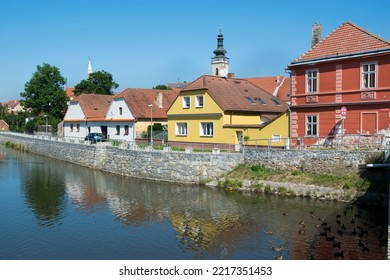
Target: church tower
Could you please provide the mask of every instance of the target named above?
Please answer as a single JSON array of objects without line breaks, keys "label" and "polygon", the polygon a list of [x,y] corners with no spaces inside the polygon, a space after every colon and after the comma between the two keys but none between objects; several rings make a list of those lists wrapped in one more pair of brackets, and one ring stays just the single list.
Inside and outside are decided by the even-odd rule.
[{"label": "church tower", "polygon": [[229,72],[229,58],[224,55],[228,52],[224,49],[223,44],[223,36],[220,28],[220,31],[217,38],[217,49],[215,49],[213,53],[215,54],[215,56],[211,58],[212,74],[214,76],[226,77]]}]

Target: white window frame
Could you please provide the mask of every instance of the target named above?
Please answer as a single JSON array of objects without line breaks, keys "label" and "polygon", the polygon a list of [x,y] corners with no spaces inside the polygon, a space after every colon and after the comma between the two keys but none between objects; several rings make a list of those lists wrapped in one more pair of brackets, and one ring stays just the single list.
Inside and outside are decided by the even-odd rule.
[{"label": "white window frame", "polygon": [[[199,95],[197,96],[196,97],[196,108],[203,108],[204,106],[204,97],[203,95]],[[201,99],[201,103],[200,101]]]},{"label": "white window frame", "polygon": [[[319,135],[319,116],[318,114],[314,114],[312,115],[306,115],[305,118],[305,135],[309,137],[315,137]],[[313,118],[314,116],[316,119],[316,121],[314,123]],[[313,133],[314,129],[315,126],[315,134]],[[311,120],[308,119],[311,118]]]},{"label": "white window frame", "polygon": [[[307,70],[306,71],[305,79],[306,89],[306,93],[318,93],[319,89],[319,70],[317,69],[309,69]],[[316,73],[316,75],[314,78],[313,73]],[[315,84],[315,90],[313,89],[314,87]]]},{"label": "white window frame", "polygon": [[271,142],[281,142],[281,135],[272,135]]},{"label": "white window frame", "polygon": [[187,136],[188,134],[188,126],[187,122],[177,122],[175,125],[176,136]]},{"label": "white window frame", "polygon": [[212,122],[201,122],[200,125],[200,136],[205,137],[214,137],[214,123]]},{"label": "white window frame", "polygon": [[[367,62],[361,64],[361,89],[367,89],[376,88],[377,86],[377,72],[378,66],[377,62]],[[372,71],[371,66],[374,66],[374,68]],[[374,79],[373,84],[372,86],[372,79]],[[363,68],[367,67],[367,69],[366,70]]]},{"label": "white window frame", "polygon": [[191,100],[190,96],[183,96],[182,99],[182,108],[190,108],[191,104]]}]

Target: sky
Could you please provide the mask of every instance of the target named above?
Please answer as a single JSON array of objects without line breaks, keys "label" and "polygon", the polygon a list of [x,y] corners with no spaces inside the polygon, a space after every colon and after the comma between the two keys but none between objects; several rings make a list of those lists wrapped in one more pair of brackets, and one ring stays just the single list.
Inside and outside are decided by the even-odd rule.
[{"label": "sky", "polygon": [[230,72],[235,73],[237,78],[283,75],[288,75],[285,71],[287,65],[309,49],[311,45],[311,28],[314,23],[323,24],[323,38],[346,21],[350,21],[374,34],[390,41],[390,0],[322,1],[278,1],[244,0],[237,1],[183,0],[61,0],[0,0],[0,101],[19,99],[25,85],[29,81],[39,65],[46,63],[59,68],[62,76],[67,79],[67,86],[73,87],[87,77],[88,60],[91,59],[93,71],[103,70],[112,74],[119,87],[114,91],[119,92],[127,88],[151,88],[156,85],[174,82],[192,81],[203,75],[211,75],[211,58],[217,46],[217,36],[221,28],[224,37],[224,46],[230,61]]}]

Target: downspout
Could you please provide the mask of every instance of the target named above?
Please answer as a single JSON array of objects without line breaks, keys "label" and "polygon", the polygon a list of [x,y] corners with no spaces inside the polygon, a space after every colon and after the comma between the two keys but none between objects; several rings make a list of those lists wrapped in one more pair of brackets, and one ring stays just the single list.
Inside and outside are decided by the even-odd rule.
[{"label": "downspout", "polygon": [[285,147],[287,148],[288,146],[288,150],[291,146],[292,142],[292,113],[291,109],[292,99],[292,82],[291,71],[288,67],[287,69],[286,67],[285,72],[289,74],[290,80],[290,91],[289,95],[290,103],[288,107],[289,117],[289,134],[288,145]]}]

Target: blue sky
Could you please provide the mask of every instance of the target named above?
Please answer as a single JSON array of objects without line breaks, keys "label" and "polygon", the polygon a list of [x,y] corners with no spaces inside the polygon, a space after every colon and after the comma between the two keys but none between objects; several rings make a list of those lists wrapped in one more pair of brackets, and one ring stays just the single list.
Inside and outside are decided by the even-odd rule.
[{"label": "blue sky", "polygon": [[259,0],[223,1],[198,0],[194,1],[142,0],[69,0],[65,1],[45,0],[0,0],[0,101],[19,98],[26,82],[30,80],[38,65],[45,63],[58,67],[70,86],[74,86],[87,76],[88,59],[91,58],[93,70],[104,70],[112,74],[116,82],[120,85],[117,92],[129,87],[136,88],[150,88],[156,85],[171,82],[192,81],[200,76],[211,72],[210,60],[217,43],[217,36],[221,25],[224,38],[224,46],[230,59],[230,71],[235,73],[237,78],[245,77],[285,75],[286,65],[309,49],[311,42],[311,27],[313,23],[322,23],[324,37],[348,20],[369,31],[390,41],[390,0],[370,1],[263,1]]}]

